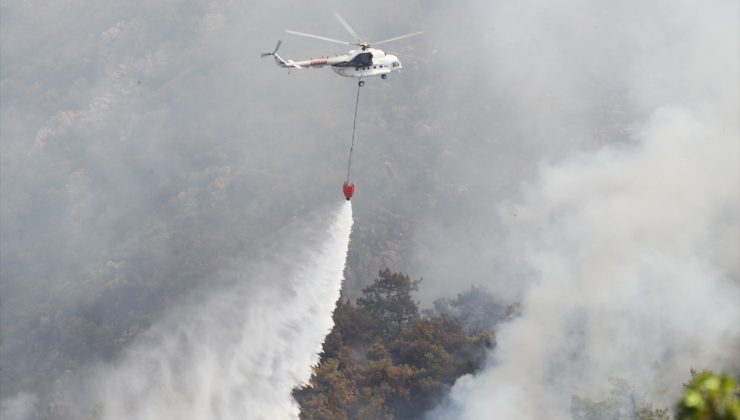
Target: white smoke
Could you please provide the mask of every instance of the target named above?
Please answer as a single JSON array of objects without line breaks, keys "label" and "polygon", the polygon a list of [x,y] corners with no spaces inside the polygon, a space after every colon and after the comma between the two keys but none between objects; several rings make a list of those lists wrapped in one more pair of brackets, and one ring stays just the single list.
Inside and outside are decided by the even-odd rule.
[{"label": "white smoke", "polygon": [[501,329],[489,369],[477,376],[459,380],[452,392],[453,405],[463,419],[486,418],[485,413],[496,413],[496,418],[568,418],[571,395],[597,397],[605,395],[609,377],[620,376],[647,393],[648,400],[666,406],[674,401],[691,368],[739,369],[740,310],[738,282],[738,158],[740,151],[736,136],[699,119],[685,110],[671,108],[658,110],[637,136],[638,145],[605,148],[597,153],[579,155],[559,165],[543,167],[539,184],[528,190],[522,203],[505,208],[519,236],[515,240],[538,278],[523,298],[523,316]]},{"label": "white smoke", "polygon": [[221,281],[234,282],[233,286],[191,301],[186,307],[179,308],[141,337],[126,351],[120,363],[100,369],[86,387],[96,400],[94,409],[105,419],[282,419],[297,418],[299,410],[291,395],[292,388],[309,380],[312,366],[316,364],[323,340],[332,327],[332,312],[339,295],[352,224],[351,204],[346,203],[335,215],[326,235],[309,227],[295,234],[290,234],[260,262],[246,265],[233,272],[223,273]]},{"label": "white smoke", "polygon": [[[691,368],[740,371],[740,250],[740,163],[739,94],[737,3],[655,2],[660,11],[649,26],[635,25],[634,20],[601,22],[610,38],[598,40],[605,45],[623,40],[626,27],[633,46],[621,51],[621,63],[615,72],[629,94],[630,123],[619,140],[590,152],[573,153],[552,163],[542,164],[536,182],[524,188],[515,203],[499,206],[499,217],[508,231],[508,257],[533,274],[531,282],[525,278],[511,287],[523,290],[522,315],[502,328],[497,335],[498,346],[490,355],[487,368],[481,373],[458,380],[447,403],[429,416],[433,418],[569,419],[572,395],[601,399],[607,397],[610,377],[623,378],[657,406],[670,407],[676,400]],[[587,97],[587,93],[573,92],[574,98]]]}]

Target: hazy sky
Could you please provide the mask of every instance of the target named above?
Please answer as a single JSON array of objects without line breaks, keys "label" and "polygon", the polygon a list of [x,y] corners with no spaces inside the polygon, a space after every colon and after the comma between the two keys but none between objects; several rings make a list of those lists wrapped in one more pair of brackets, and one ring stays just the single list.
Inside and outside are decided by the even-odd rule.
[{"label": "hazy sky", "polygon": [[[583,390],[572,384],[586,372],[596,372],[592,382],[606,384],[606,376],[622,374],[634,382],[646,379],[623,367],[659,366],[656,381],[642,384],[652,395],[667,396],[676,390],[655,390],[668,380],[685,380],[689,367],[739,364],[697,342],[694,329],[674,329],[678,325],[705,329],[706,310],[725,315],[707,331],[707,340],[725,337],[738,346],[738,320],[739,60],[737,1],[519,2],[493,1],[328,2],[270,1],[55,2],[5,0],[1,5],[0,223],[2,368],[14,383],[3,386],[3,398],[37,393],[40,377],[55,378],[116,355],[133,337],[118,340],[114,332],[140,329],[157,322],[180,296],[201,288],[218,290],[222,285],[212,281],[222,269],[261,259],[266,244],[277,250],[275,231],[341,199],[356,83],[325,69],[287,72],[258,56],[283,39],[282,54],[295,59],[345,52],[341,46],[284,34],[284,28],[346,39],[332,12],[339,12],[370,41],[425,29],[426,35],[387,46],[405,63],[402,73],[368,82],[362,93],[353,175],[357,187],[348,290],[356,292],[384,264],[424,279],[419,296],[424,303],[480,283],[502,298],[523,300],[526,315],[502,331],[488,371],[456,387],[449,406],[470,416],[498,401],[478,396],[507,391],[500,383],[535,362],[541,364],[528,383],[510,382],[518,396],[507,408],[523,417],[522,408],[564,410],[559,398]],[[658,328],[666,339],[642,358],[623,358],[636,342],[653,337]],[[557,359],[576,334],[588,346],[570,363]],[[603,355],[603,339],[630,335],[618,355]],[[555,365],[568,371],[559,384],[543,379]],[[535,384],[546,404],[537,408],[526,399]],[[83,340],[89,330],[111,345]],[[700,312],[692,316],[681,310],[688,305]],[[639,324],[645,331],[620,330]],[[513,357],[524,346],[533,351]]]}]

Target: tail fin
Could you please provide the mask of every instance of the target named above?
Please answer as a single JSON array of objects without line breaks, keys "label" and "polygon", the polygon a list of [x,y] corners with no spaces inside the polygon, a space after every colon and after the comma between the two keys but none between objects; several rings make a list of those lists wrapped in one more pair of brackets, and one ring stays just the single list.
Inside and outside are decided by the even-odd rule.
[{"label": "tail fin", "polygon": [[260,53],[262,58],[269,56],[273,56],[276,62],[280,67],[301,68],[303,68],[296,64],[291,60],[285,60],[276,53],[281,45],[282,41],[279,40],[274,50],[271,52]]}]

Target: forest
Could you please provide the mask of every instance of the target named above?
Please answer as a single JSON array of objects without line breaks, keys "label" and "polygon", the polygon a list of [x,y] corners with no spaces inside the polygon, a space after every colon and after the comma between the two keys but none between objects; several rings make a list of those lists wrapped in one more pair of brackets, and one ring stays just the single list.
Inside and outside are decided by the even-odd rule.
[{"label": "forest", "polygon": [[[340,297],[333,316],[335,324],[325,341],[319,363],[315,368],[309,384],[294,390],[293,394],[301,409],[300,419],[332,420],[421,419],[444,402],[452,385],[463,375],[472,374],[481,369],[490,350],[496,347],[496,330],[499,325],[517,316],[521,310],[518,302],[503,302],[482,287],[472,287],[454,297],[436,300],[431,309],[421,311],[413,296],[423,280],[413,280],[405,274],[386,269],[379,272],[378,278],[353,302]],[[608,378],[612,391],[602,399],[594,400],[572,395],[571,413],[573,420],[665,420],[672,419],[721,420],[740,419],[740,388],[731,376],[691,370],[689,383],[683,384],[684,396],[672,407],[656,407],[643,396],[635,385],[619,378]],[[490,418],[497,418],[494,412]]]}]

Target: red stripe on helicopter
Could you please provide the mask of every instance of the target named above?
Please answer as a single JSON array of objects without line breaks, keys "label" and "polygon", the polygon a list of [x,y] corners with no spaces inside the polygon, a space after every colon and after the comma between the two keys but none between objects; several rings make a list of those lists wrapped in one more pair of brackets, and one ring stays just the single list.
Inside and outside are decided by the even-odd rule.
[{"label": "red stripe on helicopter", "polygon": [[310,65],[324,65],[328,63],[328,60],[326,59],[317,59],[315,60],[311,60]]}]

